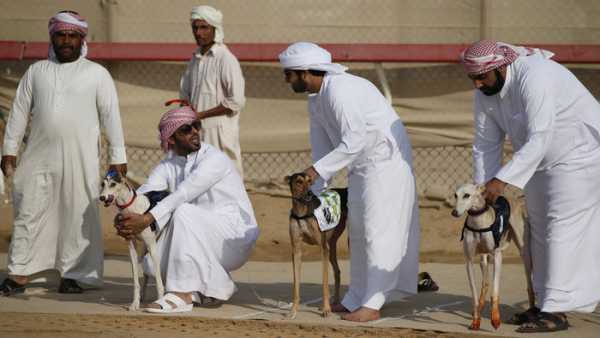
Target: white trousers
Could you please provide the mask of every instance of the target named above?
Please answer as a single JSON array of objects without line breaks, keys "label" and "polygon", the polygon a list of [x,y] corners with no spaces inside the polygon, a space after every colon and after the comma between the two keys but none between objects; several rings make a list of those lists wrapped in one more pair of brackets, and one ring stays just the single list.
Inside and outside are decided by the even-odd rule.
[{"label": "white trousers", "polygon": [[[254,226],[249,226],[243,223],[239,214],[231,213],[219,213],[201,208],[192,204],[184,204],[174,211],[172,218],[157,244],[161,263],[161,269],[164,277],[166,292],[199,292],[205,296],[224,300],[228,300],[237,289],[229,273],[239,268],[248,260],[258,235],[258,228]],[[148,275],[155,275],[147,255],[144,261],[144,269]]]}]

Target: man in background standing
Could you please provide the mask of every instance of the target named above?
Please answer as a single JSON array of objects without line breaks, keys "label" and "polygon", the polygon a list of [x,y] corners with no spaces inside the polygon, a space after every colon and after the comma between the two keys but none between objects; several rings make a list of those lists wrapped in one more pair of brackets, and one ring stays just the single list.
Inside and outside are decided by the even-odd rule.
[{"label": "man in background standing", "polygon": [[233,160],[239,173],[243,176],[242,158],[239,137],[239,115],[245,103],[244,88],[245,84],[240,65],[238,61],[223,42],[224,35],[222,26],[223,16],[221,12],[209,6],[197,6],[192,9],[191,16],[191,26],[198,48],[194,53],[180,82],[180,98],[189,102],[198,113],[198,118],[202,120],[203,130],[203,141],[214,146],[227,154],[229,158]]},{"label": "man in background standing", "polygon": [[[103,265],[102,233],[97,202],[99,191],[99,159],[100,123],[105,127],[109,143],[108,155],[112,168],[125,175],[127,171],[125,149],[116,89],[108,71],[98,64],[86,59],[87,47],[85,40],[88,30],[88,23],[76,12],[62,11],[51,18],[48,25],[51,41],[48,59],[33,63],[20,81],[6,127],[1,168],[5,177],[14,174],[13,202],[14,210],[14,222],[8,257],[8,276],[0,286],[0,294],[6,296],[23,292],[31,274],[50,269],[58,270],[61,276],[59,293],[81,293],[82,289],[78,282],[98,286],[102,285]],[[24,135],[29,120],[31,129],[26,146],[18,166],[16,161],[20,143]]]}]

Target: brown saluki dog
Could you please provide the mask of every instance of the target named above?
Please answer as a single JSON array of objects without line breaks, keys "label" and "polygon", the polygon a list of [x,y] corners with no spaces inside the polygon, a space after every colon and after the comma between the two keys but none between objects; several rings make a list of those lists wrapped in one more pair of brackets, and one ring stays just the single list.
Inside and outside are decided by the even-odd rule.
[{"label": "brown saluki dog", "polygon": [[341,216],[339,224],[335,227],[326,231],[321,231],[313,212],[320,205],[320,201],[309,189],[313,182],[308,176],[302,173],[297,173],[285,178],[290,187],[292,198],[292,207],[289,220],[289,229],[292,248],[293,278],[293,304],[287,317],[293,320],[296,316],[300,301],[300,281],[302,250],[302,242],[312,245],[319,245],[321,249],[322,269],[323,278],[322,283],[323,300],[322,305],[322,316],[327,317],[331,312],[329,297],[328,266],[328,260],[331,264],[333,269],[335,283],[334,304],[340,303],[340,271],[337,259],[337,242],[346,227],[347,207],[347,189],[332,189],[339,193],[341,198]]}]

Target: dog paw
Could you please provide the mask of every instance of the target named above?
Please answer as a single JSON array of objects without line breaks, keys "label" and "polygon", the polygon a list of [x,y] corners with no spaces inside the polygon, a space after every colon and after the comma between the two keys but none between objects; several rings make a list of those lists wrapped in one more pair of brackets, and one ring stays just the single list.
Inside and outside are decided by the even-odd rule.
[{"label": "dog paw", "polygon": [[292,320],[296,318],[297,312],[296,310],[292,310],[289,312],[288,313],[285,318],[289,320]]},{"label": "dog paw", "polygon": [[322,313],[322,317],[326,318],[330,316],[331,313],[331,309],[327,309],[329,310],[323,310]]},{"label": "dog paw", "polygon": [[473,319],[473,320],[470,326],[469,325],[469,330],[473,330],[475,331],[480,329],[480,319]]},{"label": "dog paw", "polygon": [[129,311],[137,311],[141,308],[140,307],[139,303],[135,302],[131,304],[128,308]]},{"label": "dog paw", "polygon": [[494,319],[494,317],[491,321],[491,325],[497,330],[500,327],[501,323],[500,319]]}]

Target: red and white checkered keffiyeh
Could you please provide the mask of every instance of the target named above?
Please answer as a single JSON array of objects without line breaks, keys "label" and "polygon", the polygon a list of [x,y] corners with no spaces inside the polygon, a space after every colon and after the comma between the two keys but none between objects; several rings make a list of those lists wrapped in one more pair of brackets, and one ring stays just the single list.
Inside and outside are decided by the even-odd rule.
[{"label": "red and white checkered keffiyeh", "polygon": [[158,127],[160,134],[159,138],[161,142],[161,146],[166,153],[169,149],[168,140],[179,127],[186,124],[190,124],[197,120],[197,113],[189,106],[182,106],[168,111],[162,116]]},{"label": "red and white checkered keffiyeh", "polygon": [[519,53],[509,45],[492,40],[482,40],[475,43],[461,53],[461,61],[463,64],[467,73],[473,75],[482,74],[513,62],[519,57]]},{"label": "red and white checkered keffiyeh", "polygon": [[62,11],[53,16],[49,21],[48,28],[51,37],[55,32],[69,30],[75,31],[79,33],[84,37],[88,34],[88,24],[86,20],[77,13],[70,11]]}]

